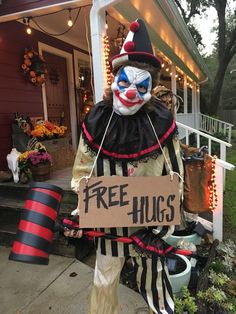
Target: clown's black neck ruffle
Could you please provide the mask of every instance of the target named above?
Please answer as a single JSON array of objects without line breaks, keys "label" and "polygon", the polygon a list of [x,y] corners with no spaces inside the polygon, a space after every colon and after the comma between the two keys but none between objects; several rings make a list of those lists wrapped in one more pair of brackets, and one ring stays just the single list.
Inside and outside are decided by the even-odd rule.
[{"label": "clown's black neck ruffle", "polygon": [[[130,162],[144,160],[150,157],[155,158],[161,153],[160,146],[158,143],[146,113],[142,110],[139,110],[135,115],[127,116],[121,116],[115,113],[114,113],[111,121],[104,141],[100,153],[100,157],[121,161],[125,161]],[[82,132],[85,142],[96,155],[98,151],[110,117],[112,113],[113,108],[101,102],[91,109],[91,110],[85,119],[82,125]],[[159,103],[156,103],[154,110],[148,114],[154,127],[162,147],[164,147],[173,137],[176,132],[176,124],[172,117],[171,113],[163,106]]]}]

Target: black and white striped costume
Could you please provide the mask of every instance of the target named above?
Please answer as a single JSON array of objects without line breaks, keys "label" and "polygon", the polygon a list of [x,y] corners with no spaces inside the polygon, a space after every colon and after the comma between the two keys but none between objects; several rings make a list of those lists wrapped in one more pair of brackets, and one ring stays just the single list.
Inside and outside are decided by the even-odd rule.
[{"label": "black and white striped costume", "polygon": [[[97,252],[97,260],[95,270],[94,285],[91,298],[91,305],[89,314],[116,314],[118,310],[117,291],[120,273],[124,264],[126,256],[132,256],[136,273],[137,282],[140,292],[148,304],[150,309],[155,313],[169,314],[174,313],[174,308],[173,297],[167,267],[163,258],[156,258],[148,259],[143,257],[139,257],[131,245],[99,238],[96,242]],[[96,176],[160,176],[167,173],[167,165],[163,156],[160,152],[153,158],[149,158],[144,161],[134,161],[117,160],[110,158],[106,158],[103,153],[98,158],[93,175]],[[79,188],[79,181],[81,177],[89,174],[92,168],[94,161],[94,156],[88,148],[88,144],[85,138],[81,138],[73,170],[72,189],[77,193]],[[171,139],[166,143],[163,148],[166,157],[173,170],[182,175],[183,171],[179,142],[174,135]],[[104,232],[127,237],[140,228],[122,227],[124,228],[112,228],[98,229]],[[162,227],[162,234],[163,238],[169,232],[169,227]],[[182,187],[180,182],[180,189],[182,192]]]}]

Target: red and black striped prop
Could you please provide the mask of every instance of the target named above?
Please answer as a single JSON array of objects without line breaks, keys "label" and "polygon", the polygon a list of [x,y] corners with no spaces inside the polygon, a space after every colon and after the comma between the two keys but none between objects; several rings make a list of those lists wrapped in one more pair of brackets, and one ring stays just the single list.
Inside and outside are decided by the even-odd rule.
[{"label": "red and black striped prop", "polygon": [[49,254],[54,233],[54,226],[57,218],[61,200],[63,194],[63,190],[57,186],[41,182],[37,183],[35,181],[31,186],[26,199],[23,212],[19,223],[15,241],[14,241],[12,249],[8,259],[15,261],[18,261],[35,264],[42,264],[47,265],[49,262]]},{"label": "red and black striped prop", "polygon": [[[189,250],[181,249],[176,248],[168,244],[162,239],[153,233],[151,229],[140,229],[129,237],[125,237],[117,235],[109,234],[104,232],[93,230],[83,230],[83,235],[89,238],[99,237],[107,239],[112,241],[125,243],[128,244],[132,244],[137,251],[142,254],[149,256],[167,256],[170,254],[178,254],[191,257],[197,258],[198,256]],[[62,228],[66,228],[70,229],[79,230],[80,226],[78,222],[65,218],[62,221]]]}]

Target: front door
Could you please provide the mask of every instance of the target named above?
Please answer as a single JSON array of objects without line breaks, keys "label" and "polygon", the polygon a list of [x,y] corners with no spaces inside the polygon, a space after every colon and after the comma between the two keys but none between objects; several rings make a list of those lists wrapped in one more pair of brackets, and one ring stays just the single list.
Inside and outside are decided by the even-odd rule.
[{"label": "front door", "polygon": [[58,125],[63,125],[67,126],[67,130],[69,131],[71,130],[70,115],[70,108],[68,86],[67,67],[67,63],[65,58],[58,56],[48,52],[43,51],[43,55],[46,61],[48,73],[46,82],[45,87],[46,91],[47,109],[48,119],[49,121]]}]

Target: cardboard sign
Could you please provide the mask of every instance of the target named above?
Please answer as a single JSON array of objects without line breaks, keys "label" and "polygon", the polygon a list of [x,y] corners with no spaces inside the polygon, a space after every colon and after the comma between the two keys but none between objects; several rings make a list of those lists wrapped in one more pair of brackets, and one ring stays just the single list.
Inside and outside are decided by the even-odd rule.
[{"label": "cardboard sign", "polygon": [[174,225],[180,223],[180,208],[179,185],[179,179],[176,174],[171,182],[171,176],[167,176],[151,177],[120,177],[116,176],[106,177],[91,177],[88,181],[82,180],[80,184],[79,204],[80,212],[80,224],[81,228],[106,227],[152,226],[165,225]]}]

